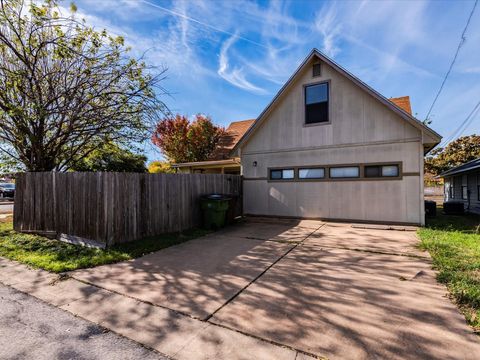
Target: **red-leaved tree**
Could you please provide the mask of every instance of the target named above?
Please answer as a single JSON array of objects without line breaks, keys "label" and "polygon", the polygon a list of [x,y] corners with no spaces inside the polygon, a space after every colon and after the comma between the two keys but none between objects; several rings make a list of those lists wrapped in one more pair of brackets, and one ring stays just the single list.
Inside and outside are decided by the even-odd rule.
[{"label": "red-leaved tree", "polygon": [[178,163],[187,162],[203,161],[208,159],[215,149],[221,136],[225,133],[224,129],[212,123],[209,117],[199,114],[196,115],[194,121],[189,121],[186,116],[177,114],[173,117],[167,117],[163,119],[158,123],[152,136],[152,143],[159,147],[163,154],[167,157],[170,162]]}]

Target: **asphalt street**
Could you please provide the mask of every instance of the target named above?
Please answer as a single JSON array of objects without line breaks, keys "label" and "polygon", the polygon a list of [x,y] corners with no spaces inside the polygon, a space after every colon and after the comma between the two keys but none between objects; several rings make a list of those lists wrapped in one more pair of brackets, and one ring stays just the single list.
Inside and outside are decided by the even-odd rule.
[{"label": "asphalt street", "polygon": [[0,359],[11,360],[29,359],[44,360],[56,359],[61,360],[132,359],[153,360],[168,359],[143,347],[137,343],[108,331],[94,324],[45,303],[35,298],[17,291],[0,283]]}]

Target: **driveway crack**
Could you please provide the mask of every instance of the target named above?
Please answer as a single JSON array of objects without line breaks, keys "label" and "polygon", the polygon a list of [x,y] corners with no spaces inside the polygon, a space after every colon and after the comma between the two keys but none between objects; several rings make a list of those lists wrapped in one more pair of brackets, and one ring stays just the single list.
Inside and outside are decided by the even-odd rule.
[{"label": "driveway crack", "polygon": [[286,252],[273,262],[257,276],[232,296],[223,304],[207,317],[206,316],[205,321],[209,321],[214,315],[230,303],[236,298],[245,290],[251,285],[255,282],[261,277],[276,264],[284,258],[291,252],[304,242],[306,239],[325,225],[325,222],[317,228],[300,241],[296,243],[292,243],[293,246],[286,251]]}]

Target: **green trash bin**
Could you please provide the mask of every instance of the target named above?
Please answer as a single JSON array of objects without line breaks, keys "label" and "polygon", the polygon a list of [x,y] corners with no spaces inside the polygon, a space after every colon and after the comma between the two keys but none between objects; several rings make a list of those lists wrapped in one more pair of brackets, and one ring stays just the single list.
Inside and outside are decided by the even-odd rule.
[{"label": "green trash bin", "polygon": [[229,205],[231,198],[227,196],[216,194],[210,194],[212,195],[201,196],[201,208],[203,212],[204,227],[207,229],[217,229],[225,226],[226,215]]}]

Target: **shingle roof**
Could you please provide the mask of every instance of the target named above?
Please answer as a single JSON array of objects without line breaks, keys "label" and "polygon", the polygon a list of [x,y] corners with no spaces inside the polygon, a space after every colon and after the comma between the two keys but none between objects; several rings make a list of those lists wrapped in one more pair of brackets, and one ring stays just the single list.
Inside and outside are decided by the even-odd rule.
[{"label": "shingle roof", "polygon": [[402,96],[404,97],[390,98],[388,99],[403,110],[407,112],[408,114],[412,115],[412,111],[410,101],[410,97],[408,96]]},{"label": "shingle roof", "polygon": [[440,177],[443,177],[456,174],[461,173],[479,168],[480,168],[480,158],[478,158],[448,170],[441,174],[440,173]]},{"label": "shingle roof", "polygon": [[226,130],[226,134],[221,137],[218,144],[217,148],[212,155],[208,160],[221,160],[230,158],[230,152],[255,121],[255,119],[248,119],[250,120],[236,121],[231,123]]}]

